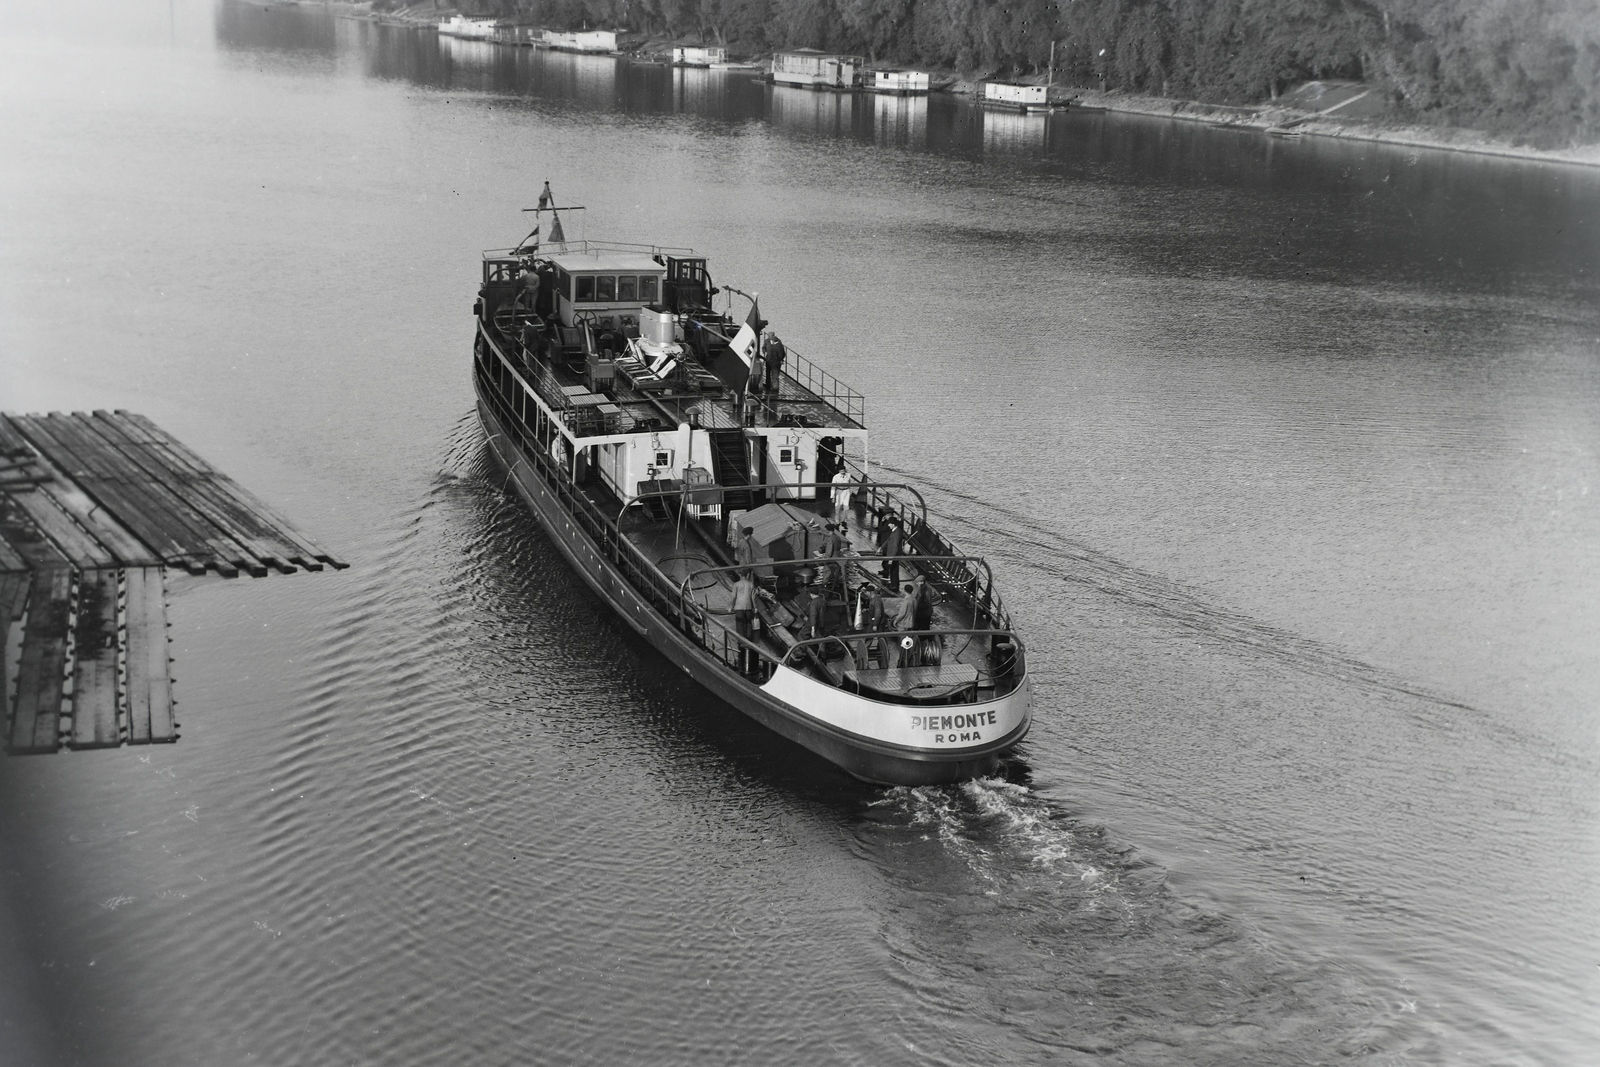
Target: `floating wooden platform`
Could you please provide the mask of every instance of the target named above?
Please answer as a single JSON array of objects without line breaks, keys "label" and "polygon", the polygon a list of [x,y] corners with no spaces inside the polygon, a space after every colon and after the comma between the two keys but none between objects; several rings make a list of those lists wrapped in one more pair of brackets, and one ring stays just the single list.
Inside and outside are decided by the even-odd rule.
[{"label": "floating wooden platform", "polygon": [[164,567],[180,567],[192,574],[253,575],[346,566],[266,505],[144,417],[129,412],[101,412],[37,416],[0,415],[0,635],[4,640],[4,689],[0,691],[7,751],[30,753],[176,740],[164,592]]}]

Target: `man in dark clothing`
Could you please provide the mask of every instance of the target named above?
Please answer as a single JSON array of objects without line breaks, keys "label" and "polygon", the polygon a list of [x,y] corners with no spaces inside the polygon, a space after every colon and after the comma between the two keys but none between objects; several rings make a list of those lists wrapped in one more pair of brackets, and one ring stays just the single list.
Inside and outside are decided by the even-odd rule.
[{"label": "man in dark clothing", "polygon": [[[902,528],[898,517],[886,508],[881,513],[877,534],[880,555],[891,557],[899,556],[902,551]],[[898,585],[899,571],[899,562],[896,558],[883,561],[881,574],[890,585]]]},{"label": "man in dark clothing", "polygon": [[735,548],[735,561],[742,569],[741,574],[752,572],[756,561],[761,556],[761,548],[754,538],[754,532],[752,527],[746,526],[741,529],[741,537]]},{"label": "man in dark clothing", "polygon": [[783,367],[786,357],[786,349],[783,342],[773,333],[768,333],[762,357],[766,379],[765,391],[773,400],[777,399],[780,389]]},{"label": "man in dark clothing", "polygon": [[[753,638],[753,621],[755,605],[755,586],[749,569],[740,572],[732,592],[732,607],[737,635],[747,640]],[[751,673],[756,657],[742,642],[738,649],[739,670],[743,673]]]}]

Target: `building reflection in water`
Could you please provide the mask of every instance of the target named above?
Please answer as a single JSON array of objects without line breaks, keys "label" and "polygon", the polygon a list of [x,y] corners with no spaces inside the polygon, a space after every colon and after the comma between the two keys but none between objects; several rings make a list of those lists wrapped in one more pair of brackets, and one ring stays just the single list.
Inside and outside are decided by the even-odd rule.
[{"label": "building reflection in water", "polygon": [[874,138],[879,145],[921,150],[927,148],[929,100],[926,95],[910,96],[874,94]]},{"label": "building reflection in water", "polygon": [[1026,114],[987,108],[982,110],[983,148],[986,153],[1037,155],[1048,146],[1049,116],[1045,114]]},{"label": "building reflection in water", "polygon": [[769,117],[774,126],[787,131],[828,138],[851,138],[870,131],[861,129],[864,117],[870,125],[870,113],[859,94],[774,85],[771,89]]}]

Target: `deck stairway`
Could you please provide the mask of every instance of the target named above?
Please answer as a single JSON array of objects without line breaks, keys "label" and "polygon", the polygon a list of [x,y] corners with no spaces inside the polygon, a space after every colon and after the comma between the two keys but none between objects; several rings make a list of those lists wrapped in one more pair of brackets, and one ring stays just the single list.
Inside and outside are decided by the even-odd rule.
[{"label": "deck stairway", "polygon": [[711,431],[710,438],[712,446],[713,474],[717,483],[724,488],[723,502],[725,514],[735,510],[752,510],[756,505],[756,490],[751,487],[746,439],[741,429]]}]

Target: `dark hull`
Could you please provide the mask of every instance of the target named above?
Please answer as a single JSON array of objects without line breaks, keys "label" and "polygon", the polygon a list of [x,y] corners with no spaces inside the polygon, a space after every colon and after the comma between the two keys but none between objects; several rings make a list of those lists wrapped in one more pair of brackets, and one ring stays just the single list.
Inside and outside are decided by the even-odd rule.
[{"label": "dark hull", "polygon": [[955,782],[995,771],[1000,753],[1015,744],[1027,731],[1028,723],[974,755],[972,751],[948,754],[916,750],[843,731],[765,693],[701,649],[638,593],[567,513],[482,397],[477,405],[490,449],[550,538],[589,587],[643,638],[707,690],[764,726],[832,762],[859,779],[878,784],[915,786]]}]

